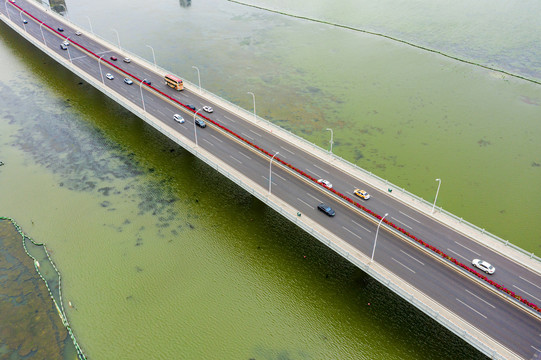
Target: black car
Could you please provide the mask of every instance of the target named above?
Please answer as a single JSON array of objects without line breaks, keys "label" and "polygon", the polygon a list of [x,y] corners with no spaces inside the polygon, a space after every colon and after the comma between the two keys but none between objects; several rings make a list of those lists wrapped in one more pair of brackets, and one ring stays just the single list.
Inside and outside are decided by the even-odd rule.
[{"label": "black car", "polygon": [[149,85],[151,85],[151,81],[146,79],[144,79],[143,82]]},{"label": "black car", "polygon": [[196,107],[192,105],[186,105],[186,106],[194,111],[196,111]]},{"label": "black car", "polygon": [[23,21],[24,24],[27,24],[28,22],[25,18]]},{"label": "black car", "polygon": [[331,217],[335,216],[335,211],[329,206],[322,203],[318,205],[318,210],[322,211],[323,212],[327,215]]},{"label": "black car", "polygon": [[196,118],[195,120],[195,124],[200,127],[203,128],[207,127],[206,126],[206,124],[203,120]]},{"label": "black car", "polygon": [[56,29],[60,32],[63,32],[65,30],[61,27],[59,27]]},{"label": "black car", "polygon": [[66,45],[62,44],[60,44],[60,48],[63,50],[67,50],[68,49]]}]

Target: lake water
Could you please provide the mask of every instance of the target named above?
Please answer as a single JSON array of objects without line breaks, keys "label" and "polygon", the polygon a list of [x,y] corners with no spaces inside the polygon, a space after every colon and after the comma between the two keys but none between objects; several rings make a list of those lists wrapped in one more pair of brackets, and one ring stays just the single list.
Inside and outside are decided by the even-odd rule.
[{"label": "lake water", "polygon": [[[431,321],[213,171],[49,59],[2,25],[0,41],[0,159],[7,164],[0,168],[0,213],[15,218],[32,237],[47,244],[63,276],[64,296],[76,306],[68,314],[80,342],[91,358],[262,359],[364,359],[473,358],[478,353]],[[159,65],[197,83],[196,65],[201,71],[202,86],[244,107],[252,108],[251,90],[256,94],[258,114],[324,147],[328,144],[327,126],[334,128],[335,153],[431,201],[435,193],[437,177],[444,179],[437,204],[531,251],[540,251],[541,233],[536,225],[541,197],[534,184],[541,183],[540,119],[541,93],[539,85],[453,60],[375,36],[290,17],[225,1],[186,2],[68,1],[69,18],[88,30],[88,16],[96,33],[115,42],[117,29],[123,47],[152,60],[149,44],[154,48]],[[507,62],[526,64],[523,76],[538,76],[535,62],[512,56],[510,38],[491,39],[488,32],[475,39],[460,31],[447,34],[451,21],[426,2],[416,2],[424,10],[406,20],[385,22],[385,9],[393,20],[404,11],[390,2],[359,8],[352,2],[330,8],[322,2],[308,8],[305,3],[284,4],[279,1],[252,3],[327,21],[335,21],[451,51],[457,43],[453,55],[481,62],[491,51],[508,53]],[[504,25],[512,28],[537,27],[537,23],[511,18]],[[428,36],[421,36],[430,22],[440,26]],[[462,3],[446,5],[459,18]],[[481,53],[467,49],[485,43]],[[492,4],[495,17],[504,5]],[[504,68],[505,62],[494,61],[494,67]],[[464,20],[476,29],[480,24]]]}]

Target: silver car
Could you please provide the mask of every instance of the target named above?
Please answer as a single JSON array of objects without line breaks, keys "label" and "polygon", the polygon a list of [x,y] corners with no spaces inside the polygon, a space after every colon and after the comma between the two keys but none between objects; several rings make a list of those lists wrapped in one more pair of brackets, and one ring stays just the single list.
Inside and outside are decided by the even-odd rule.
[{"label": "silver car", "polygon": [[478,259],[474,259],[472,262],[472,265],[476,267],[482,271],[488,274],[493,274],[495,271],[495,267],[493,266],[489,263],[483,260]]}]

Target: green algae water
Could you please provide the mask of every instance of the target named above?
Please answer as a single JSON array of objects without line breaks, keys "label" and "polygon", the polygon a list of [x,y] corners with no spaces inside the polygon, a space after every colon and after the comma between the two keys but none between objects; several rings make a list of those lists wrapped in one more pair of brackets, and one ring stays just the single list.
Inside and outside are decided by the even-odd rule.
[{"label": "green algae water", "polygon": [[[479,357],[478,353],[273,212],[58,65],[1,24],[0,157],[0,213],[15,218],[33,238],[46,243],[63,276],[64,297],[74,305],[66,310],[80,342],[90,359],[138,359],[161,358],[200,359],[447,359]],[[90,16],[95,32],[112,40],[111,23],[119,31],[123,46],[152,59],[146,44],[154,46],[158,63],[196,83],[194,65],[202,69],[202,86],[250,109],[251,99],[246,90],[256,93],[258,114],[325,147],[330,126],[336,131],[334,152],[430,200],[435,189],[434,177],[444,179],[437,204],[533,252],[539,248],[540,230],[528,224],[538,215],[538,194],[529,190],[532,184],[539,183],[539,110],[541,95],[538,86],[361,34],[305,23],[226,2],[162,3],[150,13],[146,2],[129,2],[129,17],[116,15],[126,10],[126,3],[105,4],[68,2],[70,19],[84,25]],[[145,28],[132,20],[145,19]],[[513,196],[501,196],[502,188]]]}]

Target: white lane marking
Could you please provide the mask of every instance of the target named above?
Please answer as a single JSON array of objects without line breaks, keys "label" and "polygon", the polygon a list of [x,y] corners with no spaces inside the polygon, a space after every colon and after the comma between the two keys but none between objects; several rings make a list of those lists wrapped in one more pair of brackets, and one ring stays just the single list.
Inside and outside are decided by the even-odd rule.
[{"label": "white lane marking", "polygon": [[521,276],[518,277],[525,281],[538,288],[541,289],[541,287],[524,278]]},{"label": "white lane marking", "polygon": [[408,215],[401,211],[398,212],[405,216],[416,222],[420,224],[421,222],[418,220]]},{"label": "white lane marking", "polygon": [[242,161],[239,160],[231,155],[230,156],[230,157],[239,163],[242,164]]},{"label": "white lane marking", "polygon": [[459,257],[460,257],[469,262],[471,261],[467,258],[452,250],[448,248],[447,249],[448,251],[453,253]]},{"label": "white lane marking", "polygon": [[234,119],[230,118],[229,117],[224,115],[224,118],[229,119],[227,120],[231,121],[235,123],[236,121]]},{"label": "white lane marking", "polygon": [[280,147],[280,148],[292,154],[293,155],[295,155],[295,153],[281,146]]},{"label": "white lane marking", "polygon": [[74,57],[71,58],[73,62],[73,60],[83,59],[81,58],[85,58],[88,56],[82,55],[84,56]]},{"label": "white lane marking", "polygon": [[416,272],[414,271],[397,260],[393,258],[390,258],[393,260],[404,267],[405,268],[414,273]]},{"label": "white lane marking", "polygon": [[360,224],[353,220],[351,220],[353,223],[367,231],[367,232],[372,233],[372,231]]},{"label": "white lane marking", "polygon": [[322,201],[309,193],[306,194],[311,197],[317,201],[321,203]]},{"label": "white lane marking", "polygon": [[255,139],[251,137],[243,132],[241,134],[245,137],[249,139],[253,140]]},{"label": "white lane marking", "polygon": [[512,286],[516,288],[517,288],[517,289],[523,293],[524,293],[540,302],[541,302],[541,299],[540,299],[529,293],[520,288],[515,285]]},{"label": "white lane marking", "polygon": [[401,252],[412,259],[416,261],[424,266],[425,264],[413,256],[409,254],[402,250],[400,250]]},{"label": "white lane marking", "polygon": [[538,349],[531,345],[531,347],[535,350],[539,352],[541,352],[541,350]]},{"label": "white lane marking", "polygon": [[361,240],[363,239],[358,235],[356,234],[352,231],[347,228],[342,226],[343,229],[347,231],[353,235],[357,237]]},{"label": "white lane marking", "polygon": [[478,296],[466,289],[464,290],[467,292],[478,299],[485,303],[493,308],[497,308],[495,306]]},{"label": "white lane marking", "polygon": [[258,133],[250,129],[249,130],[249,131],[258,136],[260,137],[262,136]]},{"label": "white lane marking", "polygon": [[249,156],[240,151],[239,152],[240,154],[245,157],[251,160],[252,158]]},{"label": "white lane marking", "polygon": [[[262,178],[264,178],[268,185],[268,178],[267,177],[262,175]],[[276,185],[275,181],[272,181],[272,184]]]},{"label": "white lane marking", "polygon": [[408,225],[394,217],[391,218],[393,219],[397,222],[410,229],[412,229],[412,227]]},{"label": "white lane marking", "polygon": [[215,145],[208,140],[204,138],[202,140],[208,143],[213,146]]},{"label": "white lane marking", "polygon": [[[319,178],[320,178],[322,177],[317,174],[316,173],[312,173],[314,177]],[[312,171],[309,169],[305,169],[306,174],[307,173],[309,173]]]},{"label": "white lane marking", "polygon": [[306,205],[311,208],[313,208],[313,205],[309,204],[303,200],[299,198],[296,199],[298,200]]},{"label": "white lane marking", "polygon": [[98,52],[95,54],[104,54],[112,52],[112,50],[107,50],[102,52]]},{"label": "white lane marking", "polygon": [[223,140],[220,139],[215,136],[216,135],[211,134],[211,138],[212,137],[216,140],[223,143]]},{"label": "white lane marking", "polygon": [[482,316],[486,319],[488,317],[484,315],[467,304],[460,300],[460,299],[457,298],[455,299],[464,305],[469,308],[473,311]]},{"label": "white lane marking", "polygon": [[330,173],[326,170],[314,164],[313,165],[313,166],[326,173],[328,174]]},{"label": "white lane marking", "polygon": [[272,176],[274,177],[275,176],[283,180],[283,181],[287,181],[285,178],[273,172]]},{"label": "white lane marking", "polygon": [[480,256],[480,255],[471,249],[462,244],[461,244],[456,241],[455,242],[456,244],[470,251],[478,256]]}]

